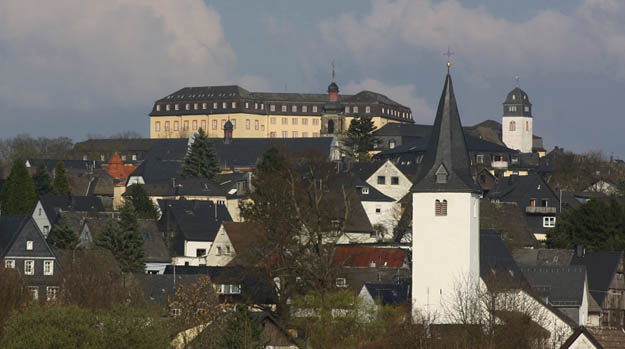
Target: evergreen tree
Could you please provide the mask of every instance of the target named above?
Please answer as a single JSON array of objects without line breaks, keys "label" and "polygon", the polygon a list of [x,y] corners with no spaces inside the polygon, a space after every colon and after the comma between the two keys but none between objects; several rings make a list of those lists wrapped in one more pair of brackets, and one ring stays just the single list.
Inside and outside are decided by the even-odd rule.
[{"label": "evergreen tree", "polygon": [[265,347],[266,343],[261,340],[262,329],[259,322],[254,319],[252,314],[246,306],[239,306],[227,321],[223,330],[221,346],[225,348],[248,349],[260,349]]},{"label": "evergreen tree", "polygon": [[189,149],[183,161],[183,170],[182,174],[186,176],[193,176],[211,179],[219,172],[219,166],[214,148],[212,142],[201,127],[194,137],[194,140]]},{"label": "evergreen tree", "polygon": [[120,222],[109,221],[103,231],[100,237],[96,242],[96,245],[109,249],[115,257],[123,272],[142,272],[145,268],[143,262],[144,258],[143,237],[139,230],[139,225],[136,212],[130,201],[126,201],[120,212]]},{"label": "evergreen tree", "polygon": [[127,200],[129,200],[133,205],[136,211],[138,218],[145,219],[157,219],[159,214],[156,206],[149,197],[148,194],[143,185],[139,184],[135,184],[129,187],[125,195]]},{"label": "evergreen tree", "polygon": [[37,168],[36,172],[33,176],[33,179],[37,195],[41,196],[50,193],[54,190],[52,185],[52,181],[50,176],[44,165],[40,164]]},{"label": "evergreen tree", "polygon": [[32,213],[33,208],[36,202],[36,196],[35,187],[32,179],[29,174],[23,159],[19,158],[13,162],[10,174],[3,186],[0,196],[1,202],[2,215],[13,215],[28,214]]},{"label": "evergreen tree", "polygon": [[58,195],[71,195],[71,188],[68,180],[63,161],[58,161],[55,171],[55,177],[53,182],[54,192]]},{"label": "evergreen tree", "polygon": [[53,229],[48,237],[48,241],[52,247],[59,249],[75,249],[79,242],[79,238],[76,232],[73,231],[69,226],[67,219],[63,215],[60,220],[55,224]]},{"label": "evergreen tree", "polygon": [[367,161],[370,157],[368,152],[374,150],[380,141],[373,134],[377,128],[371,118],[372,117],[355,117],[351,122],[349,128],[346,133],[346,137],[344,143],[347,148],[348,153],[353,156],[359,161]]}]

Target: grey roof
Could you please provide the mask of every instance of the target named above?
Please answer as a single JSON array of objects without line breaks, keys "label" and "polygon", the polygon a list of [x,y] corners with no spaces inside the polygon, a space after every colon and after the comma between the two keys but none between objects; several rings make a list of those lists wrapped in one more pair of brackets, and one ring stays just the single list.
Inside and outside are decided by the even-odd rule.
[{"label": "grey roof", "polygon": [[59,161],[62,161],[65,168],[68,169],[84,170],[84,171],[96,169],[101,167],[99,162],[88,160],[69,160],[47,159],[27,159],[27,160],[31,167],[36,168],[40,165],[42,165],[51,173],[56,167]]},{"label": "grey roof", "polygon": [[216,235],[221,225],[221,221],[233,221],[225,205],[216,204],[211,201],[203,200],[157,200],[163,214],[161,221],[171,219],[170,224],[175,224],[179,231],[184,236],[185,240],[200,241],[214,241]]},{"label": "grey roof", "polygon": [[[444,86],[427,150],[422,162],[415,183],[411,189],[412,192],[480,192],[480,188],[474,181],[471,175],[469,156],[454,94],[451,76],[447,74]],[[448,173],[446,183],[437,183],[436,174],[442,167]]]},{"label": "grey roof", "polygon": [[575,251],[570,249],[529,249],[524,248],[520,249],[515,249],[512,253],[517,264],[523,267],[539,267],[546,266],[544,267],[557,266],[566,266],[570,265]]},{"label": "grey roof", "polygon": [[14,216],[0,216],[0,256],[4,256],[4,255],[14,239],[31,217],[30,215],[18,215]]},{"label": "grey roof", "polygon": [[534,172],[530,172],[527,176],[518,176],[514,175],[501,179],[487,195],[488,199],[497,199],[501,201],[511,202],[515,202],[522,208],[529,206],[529,202],[530,198],[534,198],[538,200],[543,199],[549,199],[551,203],[550,206],[557,207],[558,197],[555,193],[546,183],[541,176]]},{"label": "grey roof", "polygon": [[586,276],[586,268],[583,266],[542,266],[538,267],[528,267],[520,268],[523,274],[537,294],[537,295],[546,299],[548,303],[554,306],[580,306],[584,297]]},{"label": "grey roof", "polygon": [[[510,111],[508,108],[504,107],[504,116],[518,116],[531,117],[531,104],[527,93],[518,87],[517,87],[508,93],[503,106],[514,105],[520,106],[514,111]],[[526,112],[523,107],[527,105],[530,109]]]},{"label": "grey roof", "polygon": [[584,265],[588,273],[588,282],[590,293],[603,309],[607,293],[611,283],[617,272],[619,265],[623,260],[623,251],[618,252],[592,252],[586,253],[583,257],[579,257],[576,255],[572,258],[571,265]]},{"label": "grey roof", "polygon": [[145,262],[171,262],[171,256],[155,221],[153,220],[148,220],[143,219],[139,220],[140,225],[140,231],[143,236],[143,245],[145,253],[144,258]]},{"label": "grey roof", "polygon": [[50,194],[47,194],[39,197],[40,200],[48,218],[53,225],[56,221],[60,212],[104,212],[105,210],[101,200],[95,196],[62,196]]},{"label": "grey roof", "polygon": [[146,300],[148,300],[157,304],[164,308],[168,307],[170,299],[174,299],[175,292],[175,288],[185,285],[190,285],[195,282],[197,282],[200,275],[193,275],[176,273],[175,280],[173,275],[141,274],[133,274],[133,275],[139,283],[143,291]]},{"label": "grey roof", "polygon": [[480,244],[479,248],[480,258],[480,276],[488,286],[494,285],[497,287],[504,287],[508,286],[517,288],[525,286],[525,281],[519,268],[502,239],[499,233],[489,230],[480,230]]},{"label": "grey roof", "polygon": [[374,300],[379,300],[382,305],[400,305],[409,303],[410,297],[410,288],[408,283],[397,283],[393,284],[383,283],[373,283],[365,282],[364,286],[367,290]]}]

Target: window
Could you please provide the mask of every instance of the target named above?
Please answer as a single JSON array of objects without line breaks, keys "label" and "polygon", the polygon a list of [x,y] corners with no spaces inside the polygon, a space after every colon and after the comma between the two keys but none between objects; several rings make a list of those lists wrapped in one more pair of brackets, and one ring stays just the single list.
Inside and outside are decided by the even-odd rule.
[{"label": "window", "polygon": [[308,136],[308,132],[302,132],[302,136],[303,138],[307,138]]},{"label": "window", "polygon": [[509,111],[511,112],[515,112],[517,111],[517,107],[515,106],[509,106]]},{"label": "window", "polygon": [[105,156],[101,154],[100,157],[101,161],[105,161]]},{"label": "window", "polygon": [[447,200],[441,200],[443,201],[437,200],[435,202],[435,215],[438,216],[447,216]]},{"label": "window", "polygon": [[349,106],[345,106],[345,111],[344,109],[345,114],[351,113],[350,112],[350,108]]},{"label": "window", "polygon": [[160,121],[156,121],[155,126],[155,131],[158,131],[156,132],[160,131],[161,127]]},{"label": "window", "polygon": [[198,110],[198,103],[194,103],[194,110]]},{"label": "window", "polygon": [[8,269],[14,269],[15,267],[15,260],[5,260],[5,268]]},{"label": "window", "polygon": [[217,120],[213,120],[212,123],[212,127],[213,129],[217,129]]},{"label": "window", "polygon": [[218,256],[222,255],[222,249],[221,247],[217,247],[217,254]]},{"label": "window", "polygon": [[275,105],[271,104],[273,105],[270,105],[270,111],[274,112],[275,110]]},{"label": "window", "polygon": [[29,285],[28,290],[30,294],[32,299],[34,300],[38,300],[38,287],[36,286],[30,286]]},{"label": "window", "polygon": [[391,178],[391,185],[399,185],[399,177],[394,176],[392,177]]},{"label": "window", "polygon": [[514,95],[512,95],[512,100],[516,100],[516,96]]},{"label": "window", "polygon": [[548,207],[548,201],[547,199],[543,199],[542,201],[541,199],[541,206],[544,207]]},{"label": "window", "polygon": [[27,241],[26,242],[26,250],[33,250],[33,241],[29,241],[31,240]]},{"label": "window", "polygon": [[282,118],[282,123],[283,125],[287,125],[288,123],[288,118]]},{"label": "window", "polygon": [[206,126],[207,122],[206,120],[202,120],[201,123],[201,128],[204,130],[206,130]]},{"label": "window", "polygon": [[435,174],[436,176],[436,183],[441,184],[447,183],[448,175],[448,173],[446,169],[443,164],[441,164]]},{"label": "window", "polygon": [[365,195],[369,194],[369,188],[367,187],[362,187],[361,189],[361,193]]},{"label": "window", "polygon": [[44,275],[53,275],[54,263],[54,261],[52,260],[45,260],[44,263]]},{"label": "window", "polygon": [[476,157],[476,162],[479,164],[483,164],[484,162],[484,155],[482,154],[477,154]]},{"label": "window", "polygon": [[366,106],[365,109],[365,113],[369,114],[371,111],[371,110],[370,106]]},{"label": "window", "polygon": [[232,102],[231,105],[232,109],[235,109],[237,107],[237,103],[236,102]]},{"label": "window", "polygon": [[34,260],[25,260],[24,265],[24,271],[25,275],[34,275]]},{"label": "window", "polygon": [[377,183],[383,185],[385,184],[385,176],[378,176],[377,179]]},{"label": "window", "polygon": [[186,119],[183,123],[183,128],[185,131],[189,129],[189,121],[187,120]]},{"label": "window", "polygon": [[221,121],[221,128],[223,129],[226,122],[225,118],[224,120],[223,118]]},{"label": "window", "polygon": [[245,102],[245,108],[248,109],[249,107],[249,103],[247,102]]},{"label": "window", "polygon": [[126,156],[124,153],[121,157],[122,162],[123,161],[126,161]]},{"label": "window", "polygon": [[281,110],[282,112],[286,112],[287,110],[287,106],[286,105],[282,105],[281,108]]},{"label": "window", "polygon": [[535,207],[536,205],[536,200],[534,199],[530,199],[530,207]]},{"label": "window", "polygon": [[313,132],[312,136],[313,134],[313,137],[319,137],[319,133],[317,132]]},{"label": "window", "polygon": [[207,109],[207,103],[202,103],[202,109]]},{"label": "window", "polygon": [[161,106],[160,105],[156,105],[156,111],[161,111]]},{"label": "window", "polygon": [[230,255],[231,253],[231,251],[230,246],[226,246],[225,253],[225,255]]},{"label": "window", "polygon": [[302,125],[306,125],[308,124],[308,120],[307,118],[303,118],[302,121]]},{"label": "window", "polygon": [[286,131],[282,131],[282,138],[287,138],[288,136],[288,132]]},{"label": "window", "polygon": [[170,111],[170,106],[168,103],[166,106],[166,111]]},{"label": "window", "polygon": [[385,112],[385,108],[383,106],[382,110],[382,114],[386,113]]},{"label": "window", "polygon": [[51,301],[56,299],[58,293],[59,287],[53,287],[49,286],[47,287],[46,288],[46,297],[47,301]]},{"label": "window", "polygon": [[264,110],[264,103],[261,103],[261,110]]},{"label": "window", "polygon": [[174,108],[177,112],[179,109],[179,104],[175,104],[174,107]]},{"label": "window", "polygon": [[227,102],[222,102],[222,109],[227,109]]},{"label": "window", "polygon": [[394,149],[396,146],[396,141],[394,140],[390,140],[389,143],[389,149]]},{"label": "window", "polygon": [[192,128],[193,130],[197,130],[198,126],[197,120],[193,120],[192,123]]},{"label": "window", "polygon": [[319,119],[313,119],[312,122],[313,125],[319,125]]},{"label": "window", "polygon": [[298,120],[297,118],[293,118],[292,121],[292,125],[296,125],[298,124]]},{"label": "window", "polygon": [[250,129],[250,127],[251,123],[249,119],[246,119],[245,122],[245,127],[246,129]]},{"label": "window", "polygon": [[233,126],[233,129],[236,129],[236,119],[231,119],[233,120],[230,120]]},{"label": "window", "polygon": [[529,112],[529,106],[525,106],[524,109],[525,112]]},{"label": "window", "polygon": [[293,112],[297,112],[297,105],[292,105],[291,111]]},{"label": "window", "polygon": [[190,110],[190,104],[188,103],[186,104],[185,105],[185,110]]},{"label": "window", "polygon": [[302,112],[305,113],[306,113],[308,108],[307,107],[305,104],[303,107],[302,105]]},{"label": "window", "polygon": [[312,105],[312,112],[316,113],[317,111],[318,113],[318,106],[314,105],[313,107]]},{"label": "window", "polygon": [[293,138],[297,138],[298,136],[298,132],[296,131],[292,131],[292,136]]},{"label": "window", "polygon": [[529,123],[530,122],[526,121],[526,131],[529,131]]},{"label": "window", "polygon": [[515,121],[511,121],[509,124],[509,131],[515,131],[516,129],[516,125]]},{"label": "window", "polygon": [[340,278],[336,278],[336,287],[344,288],[348,286],[347,285],[346,278],[342,277],[338,277]]},{"label": "window", "polygon": [[174,131],[180,130],[179,129],[179,123],[178,121],[174,121]]},{"label": "window", "polygon": [[353,109],[353,113],[358,113],[358,106],[354,106]]},{"label": "window", "polygon": [[376,214],[381,214],[381,207],[376,207],[375,210]]},{"label": "window", "polygon": [[254,109],[257,110],[258,108],[258,103],[254,103]]},{"label": "window", "polygon": [[259,120],[255,120],[254,127],[255,125],[255,130],[259,130]]},{"label": "window", "polygon": [[132,160],[135,161],[137,160],[137,155],[135,154],[132,155]]},{"label": "window", "polygon": [[219,103],[215,102],[213,104],[213,109],[218,109],[218,104]]},{"label": "window", "polygon": [[170,130],[170,121],[166,121],[165,124],[165,130],[168,131]]},{"label": "window", "polygon": [[271,124],[276,124],[276,119],[277,118],[273,117],[271,119]]},{"label": "window", "polygon": [[515,156],[511,157],[511,163],[514,164],[518,164],[519,162],[519,157]]},{"label": "window", "polygon": [[172,307],[171,312],[172,317],[177,317],[181,315],[181,309],[179,308],[173,308]]},{"label": "window", "polygon": [[206,249],[196,249],[196,257],[202,257],[206,255]]},{"label": "window", "polygon": [[550,228],[555,227],[556,221],[556,217],[543,217],[543,227],[548,228]]},{"label": "window", "polygon": [[276,132],[270,132],[270,138],[276,138]]}]

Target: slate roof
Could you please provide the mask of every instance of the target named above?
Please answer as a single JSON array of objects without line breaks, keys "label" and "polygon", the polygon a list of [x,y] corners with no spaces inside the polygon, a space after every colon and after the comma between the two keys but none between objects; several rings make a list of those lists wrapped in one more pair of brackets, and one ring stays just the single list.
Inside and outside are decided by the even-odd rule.
[{"label": "slate roof", "polygon": [[405,249],[395,248],[382,248],[368,247],[346,246],[336,246],[333,258],[333,263],[338,266],[349,267],[372,268],[372,263],[376,263],[374,268],[400,268],[404,266],[407,252]]},{"label": "slate roof", "polygon": [[157,200],[163,214],[161,221],[171,219],[170,224],[174,224],[185,240],[196,241],[214,241],[216,235],[223,221],[233,221],[225,205],[215,204],[214,202],[205,200]]},{"label": "slate roof", "polygon": [[184,285],[190,285],[198,280],[200,275],[193,275],[176,273],[175,280],[173,275],[151,274],[140,274],[138,273],[133,275],[139,283],[143,291],[146,300],[148,300],[157,304],[164,308],[168,307],[169,303],[169,299],[173,299],[174,297],[176,287],[180,287]]},{"label": "slate roof", "polygon": [[171,257],[168,249],[158,228],[157,223],[153,220],[141,219],[139,220],[140,226],[140,231],[143,237],[143,245],[145,254],[144,257],[145,262],[171,262]]},{"label": "slate roof", "polygon": [[[470,160],[454,94],[451,77],[448,73],[440,100],[434,124],[428,144],[427,150],[422,161],[417,177],[411,191],[416,192],[480,192],[481,190],[471,177]],[[442,167],[448,174],[446,183],[437,183],[436,174]]]},{"label": "slate roof", "polygon": [[[465,133],[465,138],[467,150],[471,152],[506,153],[514,154],[519,152],[517,151],[483,139],[480,139]],[[384,150],[373,157],[376,158],[383,158],[392,155],[407,153],[426,153],[429,142],[429,135],[427,135],[422,138],[407,142],[393,149]]]},{"label": "slate roof", "polygon": [[32,168],[36,168],[40,165],[44,165],[45,168],[51,173],[54,171],[59,161],[63,161],[63,164],[67,171],[72,169],[85,171],[90,170],[97,169],[101,167],[101,163],[96,161],[88,160],[70,160],[48,159],[28,159],[26,160]]},{"label": "slate roof", "polygon": [[521,288],[525,286],[525,280],[518,266],[501,238],[500,234],[494,231],[486,230],[480,230],[480,275],[482,279],[488,286]]},{"label": "slate roof", "polygon": [[259,243],[266,239],[266,233],[260,225],[250,222],[222,222],[223,226],[234,249],[237,257],[235,259],[240,256],[249,256],[249,249],[259,245]]},{"label": "slate roof", "polygon": [[50,194],[47,194],[39,197],[43,207],[49,220],[50,220],[53,225],[56,221],[60,212],[64,211],[68,212],[104,212],[105,210],[101,201],[98,197],[92,196],[62,196]]},{"label": "slate roof", "polygon": [[558,208],[558,196],[546,183],[541,176],[534,172],[530,172],[527,176],[512,176],[506,177],[501,180],[488,192],[487,197],[490,199],[496,199],[507,202],[516,202],[523,211],[527,205],[528,207],[530,198],[534,198],[537,200],[536,205],[539,205],[541,199],[549,199],[548,206]]},{"label": "slate roof", "polygon": [[518,265],[524,267],[535,267],[566,266],[570,265],[575,252],[574,250],[568,249],[515,249],[512,253]]},{"label": "slate roof", "polygon": [[583,266],[542,266],[538,267],[528,267],[520,268],[523,274],[538,295],[546,299],[548,303],[554,306],[571,307],[580,306],[584,297],[586,276],[586,268]]},{"label": "slate roof", "polygon": [[491,230],[499,232],[506,245],[510,248],[521,247],[538,247],[539,244],[527,223],[524,215],[519,208],[517,204],[513,203],[494,203],[487,199],[480,199],[480,229]]},{"label": "slate roof", "polygon": [[603,309],[608,289],[612,281],[616,274],[619,265],[623,260],[623,251],[619,252],[587,252],[583,257],[573,256],[571,261],[571,265],[581,265],[585,266],[588,273],[588,285],[591,294]]},{"label": "slate roof", "polygon": [[363,286],[372,297],[375,300],[379,300],[382,305],[400,305],[409,303],[411,299],[410,291],[410,287],[408,283],[386,284],[370,283],[366,282]]},{"label": "slate roof", "polygon": [[17,215],[13,216],[0,216],[0,256],[4,256],[11,244],[13,240],[22,229],[27,222],[31,219],[31,215]]}]

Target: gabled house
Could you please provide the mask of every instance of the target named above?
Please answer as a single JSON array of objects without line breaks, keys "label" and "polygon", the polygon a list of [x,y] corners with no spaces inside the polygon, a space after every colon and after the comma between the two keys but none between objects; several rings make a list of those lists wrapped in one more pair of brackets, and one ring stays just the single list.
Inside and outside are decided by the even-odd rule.
[{"label": "gabled house", "polygon": [[214,241],[218,231],[224,221],[233,221],[225,205],[203,200],[159,200],[158,204],[163,214],[159,222],[160,230],[166,233],[166,241],[172,254],[172,264],[193,266],[206,265],[206,257]]},{"label": "gabled house", "polygon": [[169,252],[157,223],[153,220],[139,219],[140,231],[143,237],[145,272],[149,274],[163,274],[166,266],[171,264],[172,260]]},{"label": "gabled house", "polygon": [[50,194],[40,196],[34,208],[32,216],[39,229],[46,238],[54,225],[60,217],[62,212],[72,212],[89,213],[104,212],[105,210],[101,201],[98,197],[90,196],[62,196]]},{"label": "gabled house", "polygon": [[619,328],[601,328],[580,326],[567,340],[562,346],[561,349],[617,349],[625,347],[625,332]]},{"label": "gabled house", "polygon": [[384,306],[396,306],[405,305],[410,303],[410,288],[408,283],[389,284],[371,283],[366,282],[362,288],[358,295],[363,301],[366,304],[372,305],[377,304]]},{"label": "gabled house", "polygon": [[27,215],[19,216],[0,216],[0,255],[3,260],[4,267],[18,270],[21,274],[33,299],[42,299],[50,301],[56,299],[59,294],[61,279],[61,269],[58,263],[57,257],[46,241],[44,236],[31,216]]},{"label": "gabled house", "polygon": [[[255,258],[255,251],[250,250],[258,245],[266,235],[262,228],[256,224],[249,222],[228,222],[224,221],[221,226],[209,251],[206,258],[206,266],[244,265],[249,264],[251,258]],[[237,261],[233,262],[236,257]]]}]

